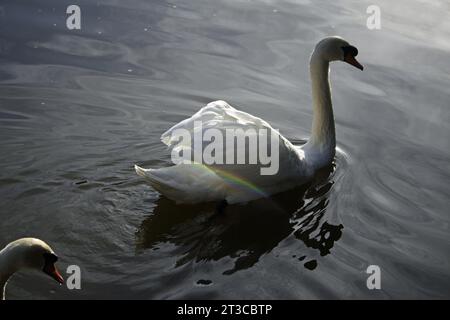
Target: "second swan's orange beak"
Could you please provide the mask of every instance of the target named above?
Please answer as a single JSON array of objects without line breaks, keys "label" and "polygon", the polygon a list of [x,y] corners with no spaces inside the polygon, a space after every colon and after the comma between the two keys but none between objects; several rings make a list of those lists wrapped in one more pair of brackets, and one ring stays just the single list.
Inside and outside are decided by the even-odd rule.
[{"label": "second swan's orange beak", "polygon": [[348,53],[347,53],[344,58],[344,61],[353,66],[361,70],[365,69],[364,68],[356,59],[352,54]]},{"label": "second swan's orange beak", "polygon": [[64,282],[64,280],[60,273],[54,264],[49,264],[44,267],[43,271],[51,277],[61,284],[65,283]]}]

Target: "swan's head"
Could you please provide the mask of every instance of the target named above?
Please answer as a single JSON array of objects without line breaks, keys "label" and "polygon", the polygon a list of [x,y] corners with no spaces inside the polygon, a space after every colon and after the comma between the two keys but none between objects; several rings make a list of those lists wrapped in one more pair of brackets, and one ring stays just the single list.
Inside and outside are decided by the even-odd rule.
[{"label": "swan's head", "polygon": [[57,256],[50,246],[40,239],[32,238],[22,238],[10,243],[4,250],[9,252],[9,255],[13,261],[16,269],[23,268],[28,268],[37,270],[43,272],[62,284],[64,280],[55,265],[58,258]]},{"label": "swan's head", "polygon": [[358,54],[358,49],[342,38],[337,36],[331,36],[323,39],[317,44],[314,50],[313,55],[330,62],[333,61],[343,61],[363,71],[363,67],[355,58]]}]

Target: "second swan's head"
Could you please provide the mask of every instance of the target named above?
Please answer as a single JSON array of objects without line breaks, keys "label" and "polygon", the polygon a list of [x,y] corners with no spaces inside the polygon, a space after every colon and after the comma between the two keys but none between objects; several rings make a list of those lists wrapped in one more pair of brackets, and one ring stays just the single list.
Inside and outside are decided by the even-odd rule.
[{"label": "second swan's head", "polygon": [[58,257],[50,246],[42,240],[34,238],[22,238],[8,244],[0,253],[5,255],[8,261],[3,262],[8,263],[11,270],[6,270],[12,272],[16,271],[22,268],[29,268],[41,271],[45,273],[60,283],[64,282],[63,278],[56,267],[55,264],[58,259]]},{"label": "second swan's head", "polygon": [[317,44],[312,55],[312,59],[315,58],[323,59],[330,62],[333,61],[343,61],[363,71],[363,67],[355,58],[358,54],[358,49],[350,44],[342,38],[337,36],[331,36],[323,39],[319,42]]}]

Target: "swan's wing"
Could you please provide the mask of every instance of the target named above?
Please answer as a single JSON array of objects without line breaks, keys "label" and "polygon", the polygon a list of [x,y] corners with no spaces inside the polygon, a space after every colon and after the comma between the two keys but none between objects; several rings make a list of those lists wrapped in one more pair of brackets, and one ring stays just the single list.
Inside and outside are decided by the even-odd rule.
[{"label": "swan's wing", "polygon": [[[260,190],[272,193],[270,189],[286,189],[297,181],[307,170],[302,150],[294,147],[291,143],[265,121],[242,111],[237,110],[224,101],[214,101],[201,109],[191,117],[180,122],[162,134],[161,140],[172,150],[172,154],[192,154],[191,160],[204,159],[201,157],[213,140],[209,141],[202,141],[201,137],[208,132],[220,133],[224,138],[222,145],[215,149],[214,154],[215,159],[223,159],[222,163],[210,163],[202,162],[219,176],[232,183],[257,186]],[[270,145],[270,138],[278,140],[278,154],[270,152],[265,160],[271,160],[270,164],[260,162],[260,145],[258,145],[258,159],[256,164],[248,164],[250,157],[255,157],[255,152],[249,149],[249,142],[254,138]],[[235,139],[233,148],[227,147],[227,130],[233,132],[240,130],[248,137],[243,144],[238,144]],[[236,154],[245,154],[245,164],[236,164]],[[263,168],[272,167],[272,171],[278,169],[275,174],[262,174]],[[202,142],[200,149],[195,147],[194,142],[196,133]],[[180,132],[188,133],[191,139],[180,139]],[[235,160],[227,164],[227,159]],[[195,158],[197,154],[200,158]],[[172,156],[172,161],[176,162]]]},{"label": "swan's wing", "polygon": [[174,146],[178,141],[174,139],[173,133],[178,129],[183,129],[193,133],[198,126],[198,122],[202,123],[203,128],[233,129],[241,127],[266,128],[273,129],[267,122],[259,118],[238,110],[234,108],[224,101],[218,100],[208,104],[192,116],[180,122],[169,129],[160,136],[163,143],[170,147]]}]

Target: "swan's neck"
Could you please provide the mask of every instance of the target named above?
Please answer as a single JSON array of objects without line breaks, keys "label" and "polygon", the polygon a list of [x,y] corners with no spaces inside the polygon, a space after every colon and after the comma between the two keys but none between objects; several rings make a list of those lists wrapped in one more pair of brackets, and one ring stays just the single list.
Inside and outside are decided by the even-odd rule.
[{"label": "swan's neck", "polygon": [[0,251],[0,300],[5,300],[5,291],[6,285],[9,279],[14,273],[20,269],[21,263],[21,258],[16,250],[12,250],[7,247]]},{"label": "swan's neck", "polygon": [[8,280],[10,276],[9,275],[6,279],[0,278],[0,300],[5,300],[5,295],[6,285]]},{"label": "swan's neck", "polygon": [[336,144],[335,137],[335,128],[331,97],[331,92],[329,78],[329,62],[325,60],[319,52],[315,51],[311,57],[310,64],[310,73],[312,84],[313,118],[311,137],[304,149],[307,155],[311,158],[311,162],[314,166],[317,169],[330,163],[334,157]]}]

